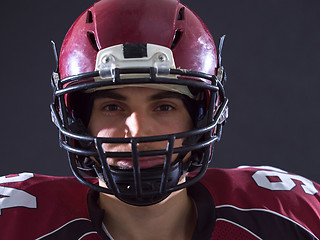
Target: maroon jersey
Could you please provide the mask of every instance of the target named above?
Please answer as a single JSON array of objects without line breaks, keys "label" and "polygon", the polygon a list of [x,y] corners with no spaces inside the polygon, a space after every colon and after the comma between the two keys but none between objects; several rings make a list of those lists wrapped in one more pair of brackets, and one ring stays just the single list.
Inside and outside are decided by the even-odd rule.
[{"label": "maroon jersey", "polygon": [[0,178],[0,213],[1,239],[13,240],[56,239],[66,239],[73,240],[77,239],[90,240],[101,240],[97,233],[97,231],[93,229],[87,205],[88,188],[85,187],[74,178],[64,177],[43,176],[30,173],[24,173],[17,175],[12,175]]},{"label": "maroon jersey", "polygon": [[[303,177],[272,168],[258,168],[248,167],[233,169],[209,169],[201,181],[188,188],[188,193],[193,199],[196,204],[198,212],[198,222],[193,239],[210,240],[235,239],[239,240],[264,239],[270,240],[297,239],[320,239],[320,186],[313,182]],[[48,240],[52,239],[85,240],[97,240],[112,239],[108,234],[102,223],[104,212],[97,206],[98,193],[89,190],[74,178],[70,177],[60,177],[44,176],[28,173],[0,177],[0,213],[1,239],[16,240]]]},{"label": "maroon jersey", "polygon": [[279,169],[268,167],[242,167],[240,168],[227,170],[219,169],[210,170],[200,182],[210,194],[214,202],[214,213],[215,225],[211,239],[228,240],[232,239],[243,240],[249,240],[266,239],[270,240],[297,239],[320,239],[320,186],[317,184],[301,176],[288,173]]}]

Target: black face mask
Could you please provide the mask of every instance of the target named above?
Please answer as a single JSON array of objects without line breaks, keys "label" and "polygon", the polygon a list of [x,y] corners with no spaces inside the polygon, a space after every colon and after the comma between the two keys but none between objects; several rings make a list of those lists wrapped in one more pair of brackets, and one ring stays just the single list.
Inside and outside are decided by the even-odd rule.
[{"label": "black face mask", "polygon": [[[142,79],[122,79],[115,77],[123,84],[144,84],[151,81],[155,84],[182,84],[192,89],[199,89],[211,97],[202,101],[195,101],[186,97],[182,100],[194,122],[194,129],[190,131],[158,136],[127,138],[101,138],[90,136],[87,130],[94,98],[97,93],[89,94],[83,94],[84,90],[117,84],[111,81],[89,83],[85,81],[75,86],[71,85],[58,90],[56,86],[63,86],[65,80],[61,79],[55,87],[54,85],[55,100],[51,107],[53,119],[60,132],[60,145],[67,150],[70,165],[73,173],[79,181],[96,191],[112,194],[126,203],[138,206],[142,206],[154,204],[169,196],[171,192],[187,187],[198,181],[204,174],[213,155],[213,143],[220,139],[228,101],[225,97],[222,83],[213,76],[186,70],[171,69],[171,74],[184,75],[189,75],[193,78],[205,78],[212,81],[212,85],[207,82],[184,79],[177,79],[158,77],[152,73],[152,69],[145,69],[150,72],[150,78]],[[147,169],[141,169],[139,165],[139,157],[163,156],[165,164]],[[108,158],[129,158],[133,160],[133,167],[125,169],[108,165]],[[157,149],[149,151],[138,151],[138,143],[154,142],[167,142],[167,149]],[[132,152],[108,152],[103,149],[103,144],[131,144]],[[83,173],[94,174],[105,181],[107,188],[92,183]],[[187,181],[179,181],[182,175],[195,172]],[[100,72],[89,72],[81,77],[95,77]],[[183,145],[176,148],[174,143],[179,139],[183,139]],[[219,96],[220,101],[216,107],[217,96]],[[67,82],[73,81],[72,77],[68,77]],[[69,95],[69,103],[64,102],[68,100],[65,94]],[[188,158],[185,162],[185,157],[189,152]],[[129,69],[134,71],[143,69]],[[72,108],[67,108],[68,103]],[[178,156],[175,160],[172,156]],[[122,70],[119,69],[119,76]]]}]

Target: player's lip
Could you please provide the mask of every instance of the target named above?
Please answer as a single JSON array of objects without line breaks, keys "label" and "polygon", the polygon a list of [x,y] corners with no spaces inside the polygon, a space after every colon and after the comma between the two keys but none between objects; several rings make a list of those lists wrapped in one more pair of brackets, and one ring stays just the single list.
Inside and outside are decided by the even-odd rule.
[{"label": "player's lip", "polygon": [[[141,169],[154,167],[160,165],[162,165],[164,162],[164,158],[162,157],[140,157],[139,160],[139,165]],[[123,158],[121,159],[117,159],[116,161],[116,165],[120,167],[127,168],[133,168],[133,159],[131,158]]]}]

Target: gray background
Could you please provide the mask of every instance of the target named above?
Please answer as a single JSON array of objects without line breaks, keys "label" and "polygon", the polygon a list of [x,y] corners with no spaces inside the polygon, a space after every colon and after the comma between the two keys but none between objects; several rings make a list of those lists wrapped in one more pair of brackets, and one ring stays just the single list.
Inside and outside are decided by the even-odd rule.
[{"label": "gray background", "polygon": [[[216,145],[213,166],[228,168],[240,165],[271,165],[298,173],[319,182],[319,152],[320,114],[319,105],[320,69],[319,65],[320,49],[320,2],[316,0],[227,0],[220,1],[205,0],[185,0],[184,2],[194,10],[207,24],[217,43],[220,35],[227,34],[223,54],[223,64],[228,72],[227,93],[230,100],[230,118],[224,130],[222,141]],[[49,80],[54,64],[50,40],[55,40],[59,48],[66,32],[76,17],[95,1],[85,0],[61,0],[49,1],[39,0],[23,1],[5,1],[1,5],[1,88],[0,100],[1,108],[1,162],[0,175],[28,171],[44,174],[57,175],[70,175],[65,152],[59,148],[57,131],[50,119],[49,107],[52,97]]]}]

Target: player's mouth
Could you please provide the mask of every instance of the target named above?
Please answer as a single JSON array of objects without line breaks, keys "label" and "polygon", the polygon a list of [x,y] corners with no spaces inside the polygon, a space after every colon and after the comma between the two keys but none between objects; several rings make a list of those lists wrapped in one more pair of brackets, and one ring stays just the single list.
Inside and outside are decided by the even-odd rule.
[{"label": "player's mouth", "polygon": [[[164,158],[162,157],[140,157],[139,160],[139,165],[141,169],[149,168],[164,164]],[[121,159],[117,159],[116,162],[116,166],[124,168],[133,168],[133,160],[130,158],[125,158]]]}]

